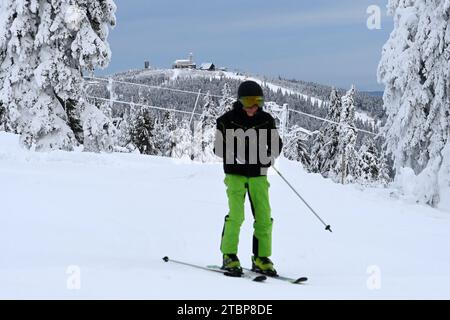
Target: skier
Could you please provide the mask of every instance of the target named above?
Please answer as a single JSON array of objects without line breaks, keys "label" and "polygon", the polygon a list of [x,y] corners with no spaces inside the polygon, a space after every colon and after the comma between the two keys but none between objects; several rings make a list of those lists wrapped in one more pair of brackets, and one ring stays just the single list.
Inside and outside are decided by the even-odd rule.
[{"label": "skier", "polygon": [[225,182],[229,208],[229,212],[225,219],[221,242],[221,251],[223,255],[223,262],[222,269],[238,274],[242,274],[242,267],[237,256],[240,230],[242,224],[244,220],[244,206],[246,194],[248,194],[254,219],[252,270],[271,276],[277,276],[276,271],[270,257],[272,253],[272,230],[273,222],[269,200],[269,183],[267,177],[268,170],[280,154],[282,147],[282,142],[277,131],[274,118],[268,113],[263,111],[264,101],[263,89],[254,81],[245,81],[238,87],[238,99],[233,105],[233,109],[217,119],[217,126],[215,148],[215,153],[224,160]]}]

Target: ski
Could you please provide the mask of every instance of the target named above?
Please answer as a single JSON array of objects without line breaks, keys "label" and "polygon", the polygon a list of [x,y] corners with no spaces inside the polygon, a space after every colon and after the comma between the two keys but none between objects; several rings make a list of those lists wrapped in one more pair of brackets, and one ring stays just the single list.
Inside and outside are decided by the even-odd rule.
[{"label": "ski", "polygon": [[170,260],[167,256],[163,258],[164,263],[165,262],[170,262],[186,266],[197,269],[202,270],[218,273],[228,277],[241,278],[247,279],[256,282],[262,282],[266,280],[268,278],[264,275],[257,275],[253,276],[245,272],[243,273],[237,273],[229,272],[225,270],[223,270],[218,266],[208,266],[206,267],[189,263],[184,262],[171,259]]},{"label": "ski", "polygon": [[254,274],[258,274],[266,276],[272,279],[274,279],[287,282],[294,284],[302,284],[308,281],[308,278],[306,277],[301,277],[296,279],[280,275],[274,276],[265,275],[265,274],[258,272],[255,271],[247,268],[243,268],[244,271],[250,272]]},{"label": "ski", "polygon": [[239,277],[246,278],[252,280],[256,282],[262,282],[266,280],[267,276],[260,274],[256,274],[253,276],[249,273],[248,272],[238,273],[229,272],[221,269],[221,267],[216,265],[211,265],[206,267],[211,271],[220,272],[231,277]]}]

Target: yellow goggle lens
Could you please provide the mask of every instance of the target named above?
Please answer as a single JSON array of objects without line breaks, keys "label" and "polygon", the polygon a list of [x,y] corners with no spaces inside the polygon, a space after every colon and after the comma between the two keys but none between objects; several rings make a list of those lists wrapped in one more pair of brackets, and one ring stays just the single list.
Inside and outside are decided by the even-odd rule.
[{"label": "yellow goggle lens", "polygon": [[257,105],[258,107],[262,107],[264,104],[264,97],[260,96],[249,96],[245,97],[241,97],[239,100],[245,108],[249,108],[254,106]]}]

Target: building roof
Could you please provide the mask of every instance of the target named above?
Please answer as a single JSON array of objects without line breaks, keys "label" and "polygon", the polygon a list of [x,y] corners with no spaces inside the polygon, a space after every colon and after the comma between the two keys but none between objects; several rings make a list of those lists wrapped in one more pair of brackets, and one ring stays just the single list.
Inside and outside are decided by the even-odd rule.
[{"label": "building roof", "polygon": [[209,70],[213,68],[214,66],[214,64],[210,62],[208,63],[202,63],[200,69],[203,70]]}]

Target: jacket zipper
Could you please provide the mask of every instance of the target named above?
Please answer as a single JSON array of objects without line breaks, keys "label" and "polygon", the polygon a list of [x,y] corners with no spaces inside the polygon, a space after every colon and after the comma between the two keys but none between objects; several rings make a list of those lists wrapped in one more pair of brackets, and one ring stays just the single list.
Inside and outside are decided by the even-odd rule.
[{"label": "jacket zipper", "polygon": [[232,124],[237,126],[243,129],[248,130],[248,128],[239,124],[238,124],[233,121],[231,121]]},{"label": "jacket zipper", "polygon": [[268,121],[264,122],[263,124],[256,126],[255,126],[251,128],[256,129],[264,126],[270,122]]}]

